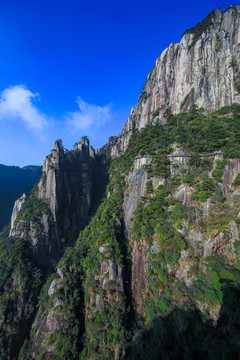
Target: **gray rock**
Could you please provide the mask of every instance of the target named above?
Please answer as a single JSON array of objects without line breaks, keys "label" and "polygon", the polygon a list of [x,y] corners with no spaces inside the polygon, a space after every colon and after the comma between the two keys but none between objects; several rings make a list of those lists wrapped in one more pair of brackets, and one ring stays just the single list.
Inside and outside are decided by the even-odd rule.
[{"label": "gray rock", "polygon": [[91,158],[95,158],[95,151],[93,147],[91,145],[89,148],[89,155]]},{"label": "gray rock", "polygon": [[90,157],[94,158],[95,156],[95,152],[92,146],[89,146],[89,141],[86,137],[82,137],[81,141],[76,143],[74,149],[74,150],[79,152],[81,156],[85,157],[86,158]]},{"label": "gray rock", "polygon": [[27,197],[25,193],[17,200],[16,200],[14,205],[11,217],[11,225],[10,236],[12,235],[12,231],[14,227],[14,224],[18,214],[21,209],[22,206],[26,200]]},{"label": "gray rock", "polygon": [[132,254],[132,291],[134,302],[135,302],[137,311],[141,313],[143,309],[143,293],[146,294],[148,290],[147,275],[147,271],[149,268],[149,254],[150,256],[149,248],[144,244],[137,244],[135,241],[134,244]]},{"label": "gray rock", "polygon": [[240,65],[240,6],[235,6],[230,8],[224,12],[217,10],[212,24],[200,37],[195,43],[193,43],[194,33],[185,33],[180,42],[172,44],[166,49],[165,49],[157,60],[155,66],[149,74],[142,94],[139,98],[136,106],[132,109],[128,120],[120,136],[115,140],[110,154],[114,157],[118,156],[126,150],[130,139],[133,133],[136,129],[140,130],[152,121],[155,122],[156,110],[158,111],[157,116],[160,122],[164,122],[169,112],[175,114],[190,110],[194,104],[199,108],[203,108],[212,111],[217,110],[224,106],[240,102],[240,96],[235,87],[235,83]]},{"label": "gray rock", "polygon": [[64,314],[57,312],[53,309],[46,311],[45,316],[41,322],[33,340],[33,347],[34,351],[33,354],[33,358],[37,358],[35,351],[39,354],[44,354],[48,353],[50,356],[54,351],[55,347],[54,344],[49,346],[48,341],[49,337],[56,331],[60,331],[71,326],[72,322],[70,318],[65,318]]},{"label": "gray rock", "polygon": [[161,248],[161,247],[158,241],[157,242],[155,238],[153,238],[153,242],[151,248],[151,250],[153,254],[157,254]]},{"label": "gray rock", "polygon": [[208,217],[210,214],[212,206],[211,204],[211,200],[209,197],[206,202],[202,203],[201,204],[203,211],[203,215],[204,217]]},{"label": "gray rock", "polygon": [[223,180],[223,190],[226,196],[229,196],[232,185],[237,176],[240,172],[240,159],[236,158],[237,159],[229,159],[227,164],[224,169]]},{"label": "gray rock", "polygon": [[141,168],[143,168],[144,165],[150,165],[152,161],[152,156],[148,155],[149,156],[145,155],[147,156],[138,156],[134,158],[134,169],[135,171]]},{"label": "gray rock", "polygon": [[229,245],[231,241],[231,237],[229,233],[226,231],[222,231],[214,237],[209,238],[204,244],[204,256],[208,256],[211,255],[212,252],[227,253],[227,245]]},{"label": "gray rock", "polygon": [[233,221],[230,221],[229,225],[231,233],[232,238],[235,242],[235,240],[239,240],[239,233],[238,228],[236,222],[232,220]]},{"label": "gray rock", "polygon": [[124,195],[123,209],[124,213],[124,219],[126,230],[129,231],[131,226],[132,218],[135,210],[140,201],[141,197],[142,196],[146,195],[146,191],[147,175],[146,171],[141,167],[135,171],[130,173],[127,179],[128,187],[128,188]]},{"label": "gray rock", "polygon": [[62,268],[57,268],[57,272],[61,279],[63,279],[65,272],[66,274],[66,269]]},{"label": "gray rock", "polygon": [[56,298],[53,299],[53,307],[56,308],[58,306],[62,306],[63,304],[63,300],[56,297]]},{"label": "gray rock", "polygon": [[152,179],[152,183],[153,187],[154,190],[158,188],[159,185],[161,185],[165,186],[166,182],[165,178],[159,177],[155,176],[157,177],[153,177]]},{"label": "gray rock", "polygon": [[101,274],[99,278],[100,283],[100,287],[102,290],[106,290],[110,287],[112,290],[114,289],[118,291],[123,292],[124,291],[123,282],[122,271],[121,267],[116,265],[115,259],[111,258],[107,259],[101,263]]},{"label": "gray rock", "polygon": [[171,176],[175,177],[180,175],[181,168],[185,168],[186,170],[190,156],[190,154],[186,152],[180,147],[175,144],[173,146],[173,151],[170,155],[166,156],[169,158],[170,162],[170,168]]},{"label": "gray rock", "polygon": [[177,189],[175,193],[173,194],[174,198],[175,198],[179,201],[184,204],[189,204],[191,201],[191,197],[194,192],[194,190],[193,188],[188,186],[184,184],[181,184]]},{"label": "gray rock", "polygon": [[200,242],[202,238],[202,234],[197,232],[194,230],[190,230],[188,236],[188,241],[189,245],[195,247],[193,246],[197,246],[199,242]]},{"label": "gray rock", "polygon": [[104,244],[99,248],[99,252],[102,253],[109,251],[110,247],[110,245],[108,244]]},{"label": "gray rock", "polygon": [[59,288],[61,280],[60,278],[57,278],[53,280],[49,288],[48,293],[49,296],[53,295],[55,291]]},{"label": "gray rock", "polygon": [[96,307],[97,311],[100,311],[101,310],[103,305],[103,301],[101,297],[98,295],[96,297]]},{"label": "gray rock", "polygon": [[15,220],[26,198],[25,193],[20,199],[16,201],[12,216],[12,226],[10,234],[12,236],[19,237],[31,243],[33,253],[37,264],[41,267],[56,266],[61,253],[62,243],[72,245],[78,235],[80,230],[85,224],[92,201],[92,184],[91,175],[88,170],[82,166],[82,157],[94,157],[94,149],[92,148],[89,156],[89,142],[87,138],[82,138],[80,142],[75,146],[75,150],[70,153],[64,151],[61,140],[56,141],[52,153],[47,157],[42,170],[42,175],[40,179],[35,192],[36,200],[45,205],[50,210],[49,214],[43,213],[39,215],[34,225],[32,222],[24,222],[20,219],[17,224]]}]

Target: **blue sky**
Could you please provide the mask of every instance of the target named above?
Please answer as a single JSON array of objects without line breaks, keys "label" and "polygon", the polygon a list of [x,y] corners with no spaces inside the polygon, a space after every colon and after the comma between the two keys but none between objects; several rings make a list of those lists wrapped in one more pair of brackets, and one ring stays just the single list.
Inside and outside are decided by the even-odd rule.
[{"label": "blue sky", "polygon": [[110,136],[119,134],[127,120],[131,109],[136,103],[144,83],[158,56],[170,43],[179,42],[185,30],[200,21],[212,10],[220,7],[224,10],[233,3],[226,1],[172,1],[166,2],[151,0],[106,1],[58,0],[0,0],[0,142],[1,146],[0,163],[21,166],[32,164],[42,165],[47,154],[51,151],[55,140],[61,138],[66,149],[70,149],[83,136],[88,136],[92,145],[96,148],[102,147]]}]

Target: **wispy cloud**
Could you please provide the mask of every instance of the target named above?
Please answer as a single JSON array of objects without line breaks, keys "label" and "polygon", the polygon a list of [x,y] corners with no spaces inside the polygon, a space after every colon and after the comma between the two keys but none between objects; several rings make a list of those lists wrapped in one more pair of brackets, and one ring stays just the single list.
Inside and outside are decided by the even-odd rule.
[{"label": "wispy cloud", "polygon": [[75,128],[79,130],[93,130],[102,126],[106,124],[112,118],[112,114],[111,109],[112,105],[110,104],[103,106],[98,106],[94,104],[90,104],[84,101],[78,96],[77,103],[79,108],[80,109],[74,112],[68,113],[67,119],[69,124]]},{"label": "wispy cloud", "polygon": [[[38,136],[41,141],[47,142],[51,142],[58,138],[62,138],[65,142],[70,142],[70,138],[73,143],[84,133],[90,137],[92,142],[94,140],[100,141],[100,139],[108,137],[111,126],[110,120],[116,117],[112,103],[102,106],[88,103],[84,101],[79,97],[76,99],[77,107],[76,111],[66,113],[61,116],[55,117],[48,117],[45,113],[40,111],[37,103],[40,98],[38,94],[33,92],[25,86],[21,85],[17,85],[4,89],[0,95],[0,135],[9,130],[14,126],[16,130],[14,133],[23,134],[29,137],[29,133],[25,131],[27,129]],[[36,141],[36,136],[33,140]]]},{"label": "wispy cloud", "polygon": [[11,87],[7,88],[2,92],[0,99],[0,119],[10,120],[17,119],[23,122],[28,128],[41,136],[42,132],[45,128],[47,124],[47,117],[43,114],[40,111],[33,102],[33,98],[34,99],[38,98],[38,94],[32,92],[25,87],[21,85]]}]

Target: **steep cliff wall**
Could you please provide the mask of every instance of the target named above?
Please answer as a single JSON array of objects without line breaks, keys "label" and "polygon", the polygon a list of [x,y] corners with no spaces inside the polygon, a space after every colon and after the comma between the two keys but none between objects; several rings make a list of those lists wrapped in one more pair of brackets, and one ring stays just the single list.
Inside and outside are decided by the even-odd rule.
[{"label": "steep cliff wall", "polygon": [[[56,265],[66,246],[73,245],[80,231],[85,224],[93,199],[93,172],[96,173],[96,166],[94,149],[89,147],[88,139],[84,138],[77,145],[73,151],[64,151],[61,140],[57,141],[51,154],[47,157],[43,167],[41,178],[29,196],[24,195],[15,202],[11,222],[11,228],[9,236],[0,237],[1,256],[0,271],[0,302],[1,306],[0,313],[0,347],[4,359],[15,359],[24,341],[28,336],[32,323],[38,295],[48,272]],[[47,323],[42,323],[41,327],[46,333],[49,325],[53,331],[57,329],[56,325],[57,321],[71,320],[65,313],[64,317],[53,311],[47,316]],[[55,298],[54,307],[59,307],[62,303]],[[42,342],[40,348],[45,348]]]},{"label": "steep cliff wall", "polygon": [[[67,249],[58,264],[57,272],[47,282],[40,296],[30,339],[26,339],[18,360],[46,358],[57,359],[185,359],[235,359],[238,352],[240,328],[239,304],[240,268],[239,258],[240,248],[239,229],[240,189],[240,105],[231,105],[239,100],[238,87],[239,57],[239,6],[223,11],[212,12],[201,24],[186,32],[180,44],[171,45],[159,58],[145,85],[138,104],[133,110],[120,138],[112,138],[102,151],[107,158],[112,146],[112,156],[118,156],[112,162],[109,171],[109,181],[105,196],[88,225],[81,231],[74,246]],[[20,237],[37,249],[39,243],[45,244],[49,257],[57,253],[51,251],[48,242],[59,249],[62,241],[67,241],[78,231],[76,223],[84,223],[92,198],[89,171],[94,152],[85,138],[75,145],[74,151],[65,153],[59,140],[44,165],[42,178],[31,197],[23,198],[16,204],[11,235]],[[8,285],[20,292],[18,268]],[[4,332],[8,314],[6,310],[2,319]],[[31,209],[41,211],[35,213],[38,223],[33,219]],[[197,110],[193,105],[204,108],[212,112]],[[169,111],[178,115],[166,116]],[[24,302],[20,308],[23,315]]]},{"label": "steep cliff wall", "polygon": [[[106,356],[114,354],[116,360],[120,358],[120,354],[123,350],[122,341],[123,315],[125,311],[127,299],[126,289],[130,285],[125,264],[126,252],[127,245],[123,236],[121,203],[123,198],[123,183],[121,177],[117,176],[115,180],[111,181],[107,189],[108,197],[104,199],[90,223],[80,234],[74,248],[65,253],[59,264],[56,276],[47,287],[47,291],[44,301],[33,325],[34,331],[31,353],[35,359],[40,355],[58,357],[60,352],[64,353],[69,359],[79,358],[79,349],[84,350],[81,356],[85,359],[91,357],[91,353],[100,347]],[[109,350],[108,341],[117,344]],[[59,342],[60,336],[62,340]]]},{"label": "steep cliff wall", "polygon": [[12,216],[10,236],[22,238],[31,242],[34,254],[37,261],[42,266],[47,266],[47,264],[54,264],[60,258],[61,252],[64,246],[72,244],[76,238],[80,229],[84,226],[92,201],[92,178],[90,162],[94,162],[94,151],[91,147],[91,157],[89,153],[89,139],[83,138],[75,147],[73,151],[64,152],[63,146],[60,140],[55,143],[52,153],[47,157],[42,170],[42,175],[39,182],[32,193],[28,198],[24,196],[17,200],[14,207]]},{"label": "steep cliff wall", "polygon": [[240,239],[239,235],[240,175],[239,159],[240,147],[238,136],[240,129],[240,106],[236,111],[231,107],[225,118],[217,113],[207,116],[200,111],[195,111],[188,114],[173,116],[163,125],[148,125],[139,133],[134,134],[126,152],[112,163],[110,169],[110,179],[104,199],[88,226],[82,231],[76,244],[60,261],[57,272],[48,284],[45,298],[40,304],[38,314],[34,323],[29,354],[36,359],[40,356],[59,358],[63,355],[68,358],[79,359],[109,358],[117,360],[122,359],[166,358],[170,352],[171,357],[187,360],[191,358],[222,359],[228,358],[229,351],[237,343],[240,330],[238,323],[239,249]]},{"label": "steep cliff wall", "polygon": [[140,130],[152,121],[159,121],[164,122],[169,113],[175,114],[188,111],[194,106],[211,111],[217,110],[224,106],[240,102],[240,80],[239,76],[240,60],[240,6],[231,7],[224,12],[220,10],[214,11],[200,24],[186,31],[180,43],[171,44],[158,58],[154,67],[149,74],[143,90],[139,97],[137,105],[133,108],[121,135],[117,138],[111,152],[113,158],[125,151],[132,135],[136,129]]}]

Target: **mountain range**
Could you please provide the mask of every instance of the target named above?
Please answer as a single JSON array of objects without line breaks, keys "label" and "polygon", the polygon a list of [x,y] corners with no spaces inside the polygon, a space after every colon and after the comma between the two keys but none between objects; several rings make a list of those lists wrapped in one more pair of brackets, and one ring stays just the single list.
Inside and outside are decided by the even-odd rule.
[{"label": "mountain range", "polygon": [[29,194],[24,194],[14,203],[10,229],[4,228],[0,235],[0,359],[74,360],[97,359],[238,359],[240,342],[240,307],[239,303],[240,281],[240,15],[240,6],[232,6],[224,11],[213,11],[200,23],[185,32],[179,44],[171,44],[158,58],[152,70],[121,134],[110,138],[106,145],[95,152],[87,137],[83,137],[71,151],[65,150],[61,140],[56,141],[53,151],[46,158],[39,181]]}]

